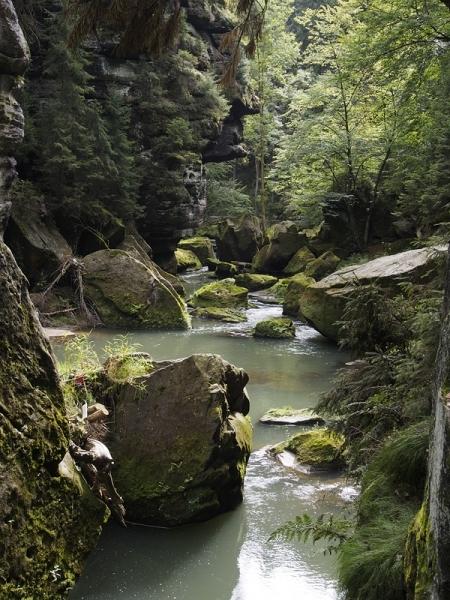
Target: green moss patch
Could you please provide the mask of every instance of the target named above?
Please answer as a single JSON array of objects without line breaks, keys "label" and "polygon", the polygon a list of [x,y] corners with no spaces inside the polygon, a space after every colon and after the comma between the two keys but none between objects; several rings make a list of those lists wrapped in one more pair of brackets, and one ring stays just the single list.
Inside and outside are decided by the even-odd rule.
[{"label": "green moss patch", "polygon": [[275,318],[267,319],[258,323],[255,328],[253,333],[254,337],[284,339],[291,339],[295,337],[295,327],[292,321],[287,318],[281,317],[279,318]]},{"label": "green moss patch", "polygon": [[244,288],[237,286],[234,279],[227,279],[220,281],[205,285],[195,292],[189,302],[191,306],[205,308],[215,307],[234,308],[246,308],[248,304],[248,290]]}]

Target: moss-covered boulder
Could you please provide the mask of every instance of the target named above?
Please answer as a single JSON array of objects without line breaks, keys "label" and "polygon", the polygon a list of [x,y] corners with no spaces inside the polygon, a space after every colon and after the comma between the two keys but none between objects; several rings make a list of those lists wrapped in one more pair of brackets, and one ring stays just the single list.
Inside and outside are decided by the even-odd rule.
[{"label": "moss-covered boulder", "polygon": [[151,262],[144,263],[128,253],[120,250],[102,250],[83,258],[84,281],[86,297],[90,300],[104,325],[111,327],[131,328],[136,329],[187,328],[190,323],[185,304],[169,282],[162,277],[158,269],[152,266]]},{"label": "moss-covered boulder", "polygon": [[308,287],[300,297],[300,311],[303,317],[324,336],[336,341],[339,336],[339,327],[336,323],[341,320],[347,299],[360,285],[375,283],[385,289],[386,293],[393,294],[401,290],[400,283],[425,283],[436,274],[445,252],[445,247],[424,248],[381,257],[363,264],[346,267],[337,271],[318,282]]},{"label": "moss-covered boulder", "polygon": [[287,440],[271,448],[270,452],[278,458],[282,464],[307,472],[314,471],[320,471],[337,470],[343,468],[345,464],[343,453],[344,437],[325,428],[315,428],[310,431],[298,433]]},{"label": "moss-covered boulder", "polygon": [[218,261],[216,264],[215,272],[217,277],[222,279],[226,278],[235,277],[238,273],[238,266],[230,262]]},{"label": "moss-covered boulder", "polygon": [[178,248],[175,252],[175,256],[177,265],[177,272],[183,272],[189,269],[197,270],[202,268],[202,264],[200,260],[195,253],[190,250]]},{"label": "moss-covered boulder", "polygon": [[277,318],[272,318],[264,320],[256,324],[255,328],[253,333],[254,337],[264,338],[287,339],[291,339],[295,337],[295,327],[293,323],[290,319],[282,317]]},{"label": "moss-covered boulder", "polygon": [[236,276],[236,281],[237,285],[245,288],[251,292],[266,289],[271,287],[276,284],[278,278],[268,275],[257,274],[247,273],[243,273]]},{"label": "moss-covered boulder", "polygon": [[338,266],[340,262],[340,258],[335,255],[332,251],[328,251],[323,254],[317,258],[308,263],[305,269],[305,274],[317,280],[319,280],[334,272]]},{"label": "moss-covered boulder", "polygon": [[237,222],[230,219],[228,219],[218,225],[217,248],[218,257],[224,261],[235,261],[252,262],[253,258],[261,245],[263,238],[260,221],[256,216],[247,215],[240,218]]},{"label": "moss-covered boulder", "polygon": [[208,284],[197,290],[189,301],[190,305],[195,308],[208,308],[212,307],[235,308],[247,308],[248,302],[248,289],[236,285],[235,280],[231,278]]},{"label": "moss-covered boulder", "polygon": [[283,306],[283,314],[296,317],[301,316],[300,311],[300,298],[307,288],[314,284],[315,280],[311,277],[309,277],[302,273],[301,272],[288,280],[287,288],[284,295]]},{"label": "moss-covered boulder", "polygon": [[323,425],[326,421],[311,409],[310,408],[296,409],[289,406],[271,409],[264,414],[260,419],[260,423],[271,425]]},{"label": "moss-covered boulder", "polygon": [[202,265],[206,265],[208,259],[215,258],[214,248],[211,240],[207,237],[199,237],[188,238],[182,239],[178,244],[178,248],[184,250],[190,250],[197,256],[200,261]]},{"label": "moss-covered boulder", "polygon": [[310,263],[315,260],[315,256],[308,247],[304,246],[298,250],[290,260],[286,267],[284,268],[283,273],[288,276],[303,272]]},{"label": "moss-covered boulder", "polygon": [[248,377],[244,371],[235,367],[216,355],[195,355],[185,359],[154,364],[150,374],[114,387],[114,415],[111,446],[115,459],[114,477],[117,487],[124,499],[129,519],[136,522],[171,526],[206,519],[235,507],[241,502],[243,482],[252,442],[252,427],[247,417],[249,402],[245,392]]},{"label": "moss-covered boulder", "polygon": [[221,262],[219,259],[215,258],[208,258],[206,262],[206,266],[208,267],[208,271],[216,271],[217,265]]},{"label": "moss-covered boulder", "polygon": [[210,307],[208,308],[198,308],[193,311],[192,315],[199,318],[206,319],[216,320],[224,322],[233,323],[237,323],[244,322],[248,319],[245,313],[236,309],[215,307]]},{"label": "moss-covered boulder", "polygon": [[266,235],[266,243],[255,256],[253,260],[253,270],[256,272],[273,274],[282,272],[296,252],[306,244],[307,238],[305,234],[299,230],[297,225],[289,220],[276,224],[269,228]]},{"label": "moss-covered boulder", "polygon": [[69,421],[51,349],[45,338],[28,295],[25,278],[18,268],[8,248],[0,240],[0,540],[0,598],[7,600],[22,600],[34,598],[41,600],[53,600],[64,597],[80,572],[87,554],[95,546],[107,513],[105,506],[94,497],[85,481],[66,452],[69,442]]}]

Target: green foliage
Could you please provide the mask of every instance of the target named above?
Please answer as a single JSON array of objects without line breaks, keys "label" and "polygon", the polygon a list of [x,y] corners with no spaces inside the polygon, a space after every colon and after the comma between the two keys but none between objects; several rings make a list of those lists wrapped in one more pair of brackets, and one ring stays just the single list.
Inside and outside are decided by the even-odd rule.
[{"label": "green foliage", "polygon": [[82,334],[75,337],[67,342],[65,346],[64,356],[64,360],[58,362],[58,370],[63,380],[79,376],[91,376],[101,368],[101,364],[93,341],[89,339],[89,334]]},{"label": "green foliage", "polygon": [[238,217],[245,214],[252,214],[254,211],[250,197],[246,192],[244,186],[237,181],[233,174],[233,166],[231,163],[209,164],[207,171],[207,196],[208,200],[207,209],[207,216],[212,217]]},{"label": "green foliage", "polygon": [[273,532],[269,538],[269,541],[280,539],[290,541],[297,539],[306,544],[310,539],[314,544],[319,541],[324,541],[328,544],[323,553],[337,553],[343,543],[349,539],[353,525],[351,521],[331,515],[322,514],[315,519],[307,514],[304,514],[286,523]]}]

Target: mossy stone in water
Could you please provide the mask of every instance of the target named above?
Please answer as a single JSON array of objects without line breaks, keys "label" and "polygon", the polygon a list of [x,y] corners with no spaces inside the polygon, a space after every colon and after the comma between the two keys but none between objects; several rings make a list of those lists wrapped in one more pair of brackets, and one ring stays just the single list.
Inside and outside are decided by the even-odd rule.
[{"label": "mossy stone in water", "polygon": [[179,248],[175,251],[175,255],[177,266],[177,272],[182,272],[188,269],[201,269],[202,265],[201,261],[193,251],[186,249]]},{"label": "mossy stone in water", "polygon": [[301,425],[311,425],[324,424],[324,419],[318,415],[311,409],[307,408],[299,409],[295,409],[289,406],[287,407],[275,408],[268,411],[260,418],[260,422],[266,424]]},{"label": "mossy stone in water", "polygon": [[224,322],[234,323],[245,322],[247,318],[245,313],[235,309],[231,309],[216,307],[211,307],[207,308],[196,308],[192,315],[199,318],[216,320]]},{"label": "mossy stone in water", "polygon": [[236,283],[240,286],[244,287],[250,291],[250,292],[255,291],[266,289],[271,287],[277,283],[277,278],[273,276],[269,275],[256,274],[248,273],[241,273],[236,278]]},{"label": "mossy stone in water", "polygon": [[300,316],[300,297],[309,287],[315,283],[314,279],[302,273],[300,273],[289,279],[284,297],[283,308],[283,314],[294,316]]},{"label": "mossy stone in water", "polygon": [[233,277],[237,275],[239,270],[237,265],[230,262],[219,261],[216,265],[215,271],[218,278],[228,278]]},{"label": "mossy stone in water", "polygon": [[271,451],[273,454],[277,455],[287,451],[295,455],[297,460],[300,464],[315,470],[333,470],[342,468],[345,463],[342,454],[344,441],[344,437],[326,428],[315,428],[310,431],[298,433],[290,438],[286,441],[273,447]]},{"label": "mossy stone in water", "polygon": [[197,290],[189,301],[190,305],[196,308],[201,308],[220,307],[227,308],[246,308],[248,304],[248,290],[244,288],[237,286],[234,279],[230,278],[208,284]]},{"label": "mossy stone in water", "polygon": [[207,237],[196,236],[198,237],[195,237],[183,239],[178,243],[178,248],[184,250],[190,250],[197,256],[200,261],[202,265],[206,265],[208,259],[212,259],[215,258],[214,248],[211,240]]},{"label": "mossy stone in water", "polygon": [[282,339],[290,339],[295,337],[295,327],[293,323],[289,318],[280,317],[276,318],[267,319],[258,323],[255,328],[253,335],[256,337]]}]

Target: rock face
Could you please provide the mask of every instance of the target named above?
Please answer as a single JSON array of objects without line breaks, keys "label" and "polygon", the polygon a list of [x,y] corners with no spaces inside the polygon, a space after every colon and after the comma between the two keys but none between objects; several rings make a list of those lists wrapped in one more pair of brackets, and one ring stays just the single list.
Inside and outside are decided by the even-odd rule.
[{"label": "rock face", "polygon": [[64,402],[50,348],[44,337],[28,296],[25,279],[18,269],[11,254],[4,244],[0,241],[0,358],[2,366],[0,373],[0,556],[1,598],[16,600],[37,597],[43,600],[52,600],[63,597],[81,570],[84,557],[95,545],[105,518],[105,508],[91,493],[87,485],[76,470],[68,455],[62,464],[68,445],[68,423]]},{"label": "rock face", "polygon": [[248,289],[240,287],[235,284],[235,279],[226,279],[206,285],[197,290],[189,301],[190,305],[197,308],[200,307],[208,308],[212,307],[235,308],[246,308],[248,303]]},{"label": "rock face", "polygon": [[256,325],[253,333],[254,337],[280,339],[291,339],[295,337],[295,327],[292,321],[287,318],[271,318],[260,322]]},{"label": "rock face", "polygon": [[251,448],[251,425],[247,417],[249,402],[244,389],[248,379],[246,373],[214,355],[195,355],[182,360],[155,364],[152,373],[136,380],[137,386],[131,382],[119,386],[115,395],[115,413],[112,446],[116,462],[114,476],[117,487],[124,498],[128,516],[131,521],[171,526],[206,519],[237,506],[242,501],[242,489],[247,462]]},{"label": "rock face", "polygon": [[229,219],[218,225],[217,250],[219,258],[224,261],[233,261],[252,262],[253,258],[261,244],[263,239],[260,222],[258,218],[253,216],[244,216],[236,223]]},{"label": "rock face", "polygon": [[87,256],[83,260],[85,295],[91,301],[99,317],[106,326],[140,329],[186,328],[190,325],[185,305],[170,283],[164,279],[157,268],[153,267],[150,260],[145,264],[130,254],[121,250],[102,250]]},{"label": "rock face", "polygon": [[361,285],[374,283],[393,292],[397,289],[399,284],[404,282],[419,283],[426,282],[436,271],[437,266],[445,251],[444,247],[418,249],[378,258],[361,265],[350,266],[339,270],[306,289],[300,297],[300,310],[302,314],[320,333],[334,340],[338,339],[338,327],[337,322],[341,319],[347,297],[355,290],[356,284]]},{"label": "rock face", "polygon": [[270,273],[277,273],[282,272],[297,251],[306,245],[307,240],[305,235],[299,231],[297,225],[290,221],[285,221],[274,225],[267,231],[267,242],[259,251],[253,259],[253,268],[255,272]]},{"label": "rock face", "polygon": [[16,162],[13,157],[17,146],[22,140],[24,135],[24,120],[21,108],[14,95],[19,85],[19,77],[25,72],[30,58],[29,49],[20,26],[14,6],[11,0],[0,0],[0,7],[0,237],[3,233],[9,216],[10,206],[7,194],[16,175]]},{"label": "rock face", "polygon": [[10,222],[4,239],[13,252],[21,269],[27,277],[31,286],[48,281],[51,277],[55,277],[58,271],[67,259],[73,255],[70,247],[57,229],[52,218],[48,213],[43,202],[34,198],[25,204],[13,203]]}]

